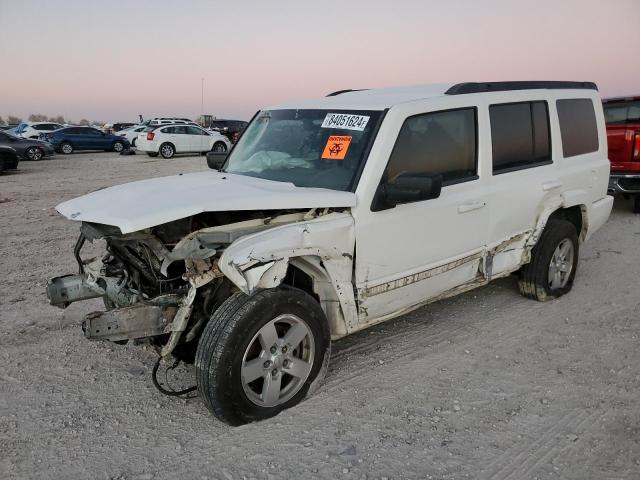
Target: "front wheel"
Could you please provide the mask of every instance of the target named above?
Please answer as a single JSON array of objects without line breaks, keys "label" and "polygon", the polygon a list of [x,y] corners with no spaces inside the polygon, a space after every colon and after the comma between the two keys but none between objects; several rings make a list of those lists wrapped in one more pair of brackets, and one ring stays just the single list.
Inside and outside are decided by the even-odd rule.
[{"label": "front wheel", "polygon": [[112,148],[114,152],[122,152],[124,148],[124,144],[121,142],[119,141],[115,141],[112,147]]},{"label": "front wheel", "polygon": [[567,220],[550,219],[547,224],[537,244],[532,250],[530,263],[522,267],[518,285],[522,295],[539,301],[545,301],[562,296],[571,290],[578,265],[579,244],[575,226]]},{"label": "front wheel", "polygon": [[29,147],[26,151],[25,153],[27,158],[30,160],[36,161],[41,160],[43,156],[43,152],[40,148],[36,147]]},{"label": "front wheel", "polygon": [[203,332],[197,349],[195,363],[198,391],[208,409],[221,420],[233,426],[272,417],[282,410],[297,404],[314,391],[326,372],[330,354],[330,334],[326,318],[318,302],[306,293],[294,288],[284,286],[276,289],[262,290],[250,296],[240,293],[233,294],[216,310]]}]

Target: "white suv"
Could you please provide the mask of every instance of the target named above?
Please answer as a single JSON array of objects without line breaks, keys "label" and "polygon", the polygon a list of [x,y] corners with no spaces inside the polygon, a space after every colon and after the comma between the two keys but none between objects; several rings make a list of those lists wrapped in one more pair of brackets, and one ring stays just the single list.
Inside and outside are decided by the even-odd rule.
[{"label": "white suv", "polygon": [[135,142],[136,148],[140,151],[145,152],[150,156],[154,157],[159,154],[166,159],[172,158],[177,153],[204,153],[209,151],[226,152],[231,148],[231,142],[224,136],[217,132],[209,131],[195,125],[181,124],[172,124],[174,125],[149,126],[137,135]]},{"label": "white suv", "polygon": [[49,122],[25,122],[17,126],[15,130],[16,134],[24,138],[39,139],[41,135],[47,134],[64,127],[65,126],[60,124]]},{"label": "white suv", "polygon": [[[577,271],[580,245],[606,222],[614,200],[607,193],[609,166],[602,105],[595,84],[579,82],[496,82],[339,92],[325,98],[269,108],[257,113],[226,161],[209,154],[212,165],[222,170],[151,179],[104,189],[56,206],[65,217],[83,223],[74,253],[82,273],[51,279],[46,290],[52,304],[62,306],[82,299],[103,297],[109,310],[88,315],[83,325],[87,338],[117,341],[148,339],[161,349],[154,373],[154,385],[167,394],[155,376],[162,357],[195,358],[196,388],[207,407],[222,420],[235,425],[272,416],[312,394],[327,370],[331,341],[398,316],[427,303],[463,292],[516,272],[523,296],[545,302],[570,291]],[[109,255],[81,260],[83,242],[104,238]]]}]

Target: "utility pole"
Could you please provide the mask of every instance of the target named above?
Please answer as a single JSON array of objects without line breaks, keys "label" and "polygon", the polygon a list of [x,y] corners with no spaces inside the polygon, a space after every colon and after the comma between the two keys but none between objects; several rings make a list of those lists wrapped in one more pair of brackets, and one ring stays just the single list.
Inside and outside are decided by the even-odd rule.
[{"label": "utility pole", "polygon": [[205,115],[204,114],[204,78],[201,78],[201,116]]}]

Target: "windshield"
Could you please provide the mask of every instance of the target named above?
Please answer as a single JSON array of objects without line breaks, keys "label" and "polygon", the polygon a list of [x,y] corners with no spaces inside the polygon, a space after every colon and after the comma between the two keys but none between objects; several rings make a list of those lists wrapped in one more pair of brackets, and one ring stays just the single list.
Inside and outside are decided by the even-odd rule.
[{"label": "windshield", "polygon": [[377,111],[305,110],[291,110],[261,111],[251,123],[233,150],[226,165],[226,172],[291,183],[300,187],[314,187],[345,191],[353,190],[367,150],[382,113]]}]

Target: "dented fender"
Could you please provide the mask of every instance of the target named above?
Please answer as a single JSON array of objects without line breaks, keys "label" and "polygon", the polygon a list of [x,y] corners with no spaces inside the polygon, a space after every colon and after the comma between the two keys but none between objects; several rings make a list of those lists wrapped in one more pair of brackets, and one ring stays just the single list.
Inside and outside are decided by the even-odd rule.
[{"label": "dented fender", "polygon": [[291,259],[305,257],[315,258],[319,260],[333,288],[333,296],[339,301],[345,326],[339,330],[346,332],[357,324],[357,313],[352,284],[353,256],[355,245],[355,236],[354,221],[349,213],[331,213],[313,219],[284,225],[247,235],[235,241],[225,249],[220,258],[219,267],[222,273],[242,291],[249,295],[258,288],[273,288],[281,284],[286,274]]}]

